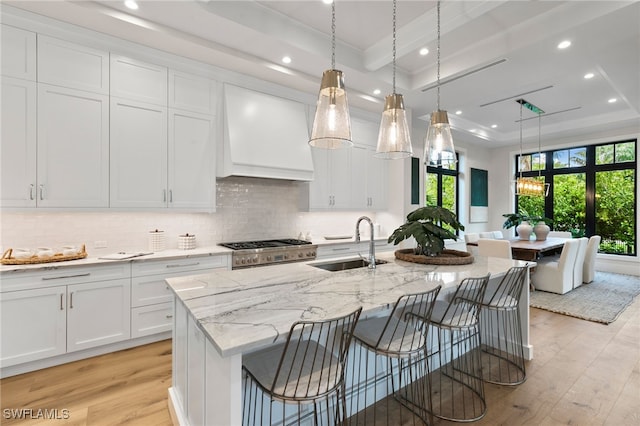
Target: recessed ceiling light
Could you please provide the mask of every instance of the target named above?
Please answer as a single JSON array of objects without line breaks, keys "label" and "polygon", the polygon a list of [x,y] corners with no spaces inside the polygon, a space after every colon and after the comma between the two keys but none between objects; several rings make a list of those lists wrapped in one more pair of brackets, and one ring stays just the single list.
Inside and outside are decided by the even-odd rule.
[{"label": "recessed ceiling light", "polygon": [[608,100],[608,103],[613,103],[617,102],[617,98],[612,98]]},{"label": "recessed ceiling light", "polygon": [[427,55],[429,53],[429,49],[425,47],[426,48],[422,48],[419,50],[419,54],[423,56]]},{"label": "recessed ceiling light", "polygon": [[134,10],[138,10],[139,7],[136,1],[134,0],[125,0],[124,5],[129,9]]},{"label": "recessed ceiling light", "polygon": [[458,110],[454,113],[457,115],[461,115],[462,113],[462,111],[460,110]]},{"label": "recessed ceiling light", "polygon": [[571,44],[571,41],[567,40],[560,42],[557,47],[559,49],[564,49],[568,48]]},{"label": "recessed ceiling light", "polygon": [[492,123],[491,128],[497,128],[498,127],[497,124],[493,124]]},{"label": "recessed ceiling light", "polygon": [[374,95],[379,95],[381,92],[381,90],[379,89],[375,89],[373,92]]},{"label": "recessed ceiling light", "polygon": [[594,77],[594,73],[588,72],[590,73],[588,73],[584,75],[584,79],[590,79]]},{"label": "recessed ceiling light", "polygon": [[292,59],[288,56],[284,56],[282,59],[282,62],[286,64],[287,64],[291,63]]}]

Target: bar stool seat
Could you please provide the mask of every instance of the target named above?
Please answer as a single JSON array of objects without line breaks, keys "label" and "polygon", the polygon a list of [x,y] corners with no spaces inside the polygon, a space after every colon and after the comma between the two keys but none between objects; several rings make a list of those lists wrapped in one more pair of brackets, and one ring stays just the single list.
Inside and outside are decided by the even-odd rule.
[{"label": "bar stool seat", "polygon": [[341,317],[320,321],[298,321],[293,324],[285,342],[247,355],[243,360],[244,399],[243,408],[243,425],[247,426],[252,425],[301,423],[307,416],[312,415],[316,425],[321,424],[334,425],[343,424],[346,417],[345,380],[345,369],[349,347],[362,307],[355,311]]}]

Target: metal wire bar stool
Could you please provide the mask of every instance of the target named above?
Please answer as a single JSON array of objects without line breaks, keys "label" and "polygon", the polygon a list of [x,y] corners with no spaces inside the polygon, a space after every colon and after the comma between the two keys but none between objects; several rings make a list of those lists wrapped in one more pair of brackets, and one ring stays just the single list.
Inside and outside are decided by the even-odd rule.
[{"label": "metal wire bar stool", "polygon": [[486,404],[480,352],[480,342],[479,323],[480,303],[484,295],[489,278],[489,274],[483,277],[465,278],[456,289],[449,302],[442,300],[437,300],[427,324],[434,328],[428,332],[429,361],[430,365],[432,414],[439,418],[452,421],[469,422],[482,418],[486,412]]},{"label": "metal wire bar stool", "polygon": [[441,287],[438,286],[430,291],[400,296],[388,316],[368,318],[359,322],[354,332],[353,368],[350,366],[352,390],[349,402],[349,412],[354,413],[349,419],[349,425],[365,425],[414,424],[418,423],[431,424],[428,407],[428,368],[426,354],[426,320],[430,315],[435,301]]},{"label": "metal wire bar stool", "polygon": [[527,265],[522,267],[512,267],[501,280],[495,289],[488,288],[481,303],[481,334],[483,357],[483,378],[486,382],[503,385],[516,385],[524,382],[526,378],[525,363],[519,305],[520,296],[524,285],[527,272]]},{"label": "metal wire bar stool", "polygon": [[243,402],[243,425],[299,424],[305,421],[317,425],[339,425],[344,424],[346,408],[344,375],[347,355],[355,327],[362,309],[362,308],[340,317],[322,321],[298,321],[292,325],[286,342],[248,355],[243,360],[244,395]]}]

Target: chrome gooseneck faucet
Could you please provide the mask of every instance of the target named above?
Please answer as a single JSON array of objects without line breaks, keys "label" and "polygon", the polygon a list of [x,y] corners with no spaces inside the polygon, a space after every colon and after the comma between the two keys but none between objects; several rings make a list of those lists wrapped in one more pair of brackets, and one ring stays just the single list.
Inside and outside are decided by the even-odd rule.
[{"label": "chrome gooseneck faucet", "polygon": [[361,216],[356,222],[355,237],[355,242],[360,242],[360,234],[359,227],[362,220],[366,220],[370,226],[370,238],[369,253],[367,261],[369,262],[368,267],[370,269],[375,269],[376,267],[375,253],[374,232],[374,226],[372,221],[369,217],[365,216]]}]

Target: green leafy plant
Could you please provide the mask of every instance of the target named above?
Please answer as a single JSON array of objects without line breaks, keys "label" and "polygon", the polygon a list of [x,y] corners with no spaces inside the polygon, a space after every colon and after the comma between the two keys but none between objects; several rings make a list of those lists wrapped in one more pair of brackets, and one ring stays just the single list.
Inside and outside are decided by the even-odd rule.
[{"label": "green leafy plant", "polygon": [[545,222],[548,226],[553,222],[552,219],[546,217],[540,216],[530,216],[524,209],[520,209],[519,213],[515,213],[503,214],[502,216],[506,218],[505,222],[503,224],[503,228],[508,229],[512,227],[517,226],[523,222],[527,221],[530,225],[535,226],[539,222]]},{"label": "green leafy plant", "polygon": [[407,215],[407,222],[402,225],[395,230],[388,239],[388,243],[398,244],[408,238],[413,237],[417,243],[416,254],[421,254],[429,256],[436,256],[444,250],[444,240],[449,239],[457,239],[455,232],[459,230],[465,230],[464,226],[457,220],[457,216],[452,212],[442,207],[436,206],[426,206],[415,210]]}]

